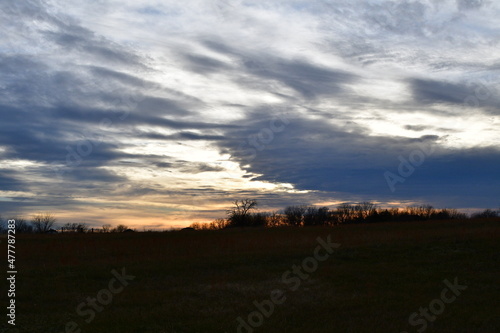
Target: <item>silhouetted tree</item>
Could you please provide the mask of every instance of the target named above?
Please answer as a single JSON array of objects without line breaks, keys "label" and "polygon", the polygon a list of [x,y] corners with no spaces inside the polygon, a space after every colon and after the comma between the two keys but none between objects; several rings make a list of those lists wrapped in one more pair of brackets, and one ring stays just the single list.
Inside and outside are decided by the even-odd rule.
[{"label": "silhouetted tree", "polygon": [[250,214],[249,219],[250,226],[255,227],[262,227],[266,226],[268,218],[270,214],[261,212],[259,213],[254,213]]},{"label": "silhouetted tree", "polygon": [[219,218],[209,223],[193,223],[188,227],[195,230],[220,230],[228,227],[229,226],[229,222],[228,220]]},{"label": "silhouetted tree", "polygon": [[230,227],[244,227],[252,225],[251,210],[255,209],[257,205],[257,201],[253,199],[245,199],[243,200],[235,200],[233,203],[234,207],[228,210],[227,211],[228,219]]},{"label": "silhouetted tree", "polygon": [[325,225],[328,223],[329,217],[329,208],[327,207],[320,207],[320,208],[312,206],[308,206],[306,210],[303,217],[303,222],[304,226],[314,226]]},{"label": "silhouetted tree", "polygon": [[101,232],[105,233],[109,233],[111,231],[111,227],[113,227],[109,224],[104,224],[103,226],[102,224],[101,231]]},{"label": "silhouetted tree", "polygon": [[50,213],[40,213],[32,217],[31,223],[33,227],[34,232],[39,233],[44,233],[50,230],[54,225],[57,219]]},{"label": "silhouetted tree", "polygon": [[365,220],[376,211],[376,205],[370,202],[361,202],[352,207],[353,213],[353,217],[359,221],[363,221]]},{"label": "silhouetted tree", "polygon": [[220,219],[217,219],[212,222],[211,223],[211,229],[216,230],[218,230],[223,229],[228,227],[229,223],[226,219],[218,218]]},{"label": "silhouetted tree", "polygon": [[307,210],[307,206],[289,206],[284,209],[285,220],[286,224],[292,226],[301,226],[303,223],[303,219],[304,215]]},{"label": "silhouetted tree", "polygon": [[269,227],[275,227],[284,226],[285,224],[285,219],[283,215],[278,213],[279,212],[273,212],[267,216],[267,221],[266,226]]},{"label": "silhouetted tree", "polygon": [[451,219],[467,219],[467,214],[457,211],[459,210],[453,209],[448,209],[449,214]]},{"label": "silhouetted tree", "polygon": [[191,224],[190,223],[189,227],[195,230],[201,230],[202,226],[201,228],[201,223],[195,222]]},{"label": "silhouetted tree", "polygon": [[346,223],[354,219],[354,207],[351,205],[347,203],[342,203],[336,207],[335,214],[339,223]]},{"label": "silhouetted tree", "polygon": [[0,233],[6,233],[8,229],[8,221],[11,220],[15,220],[15,229],[16,233],[31,233],[33,230],[31,226],[27,223],[26,219],[25,219],[21,217],[15,217],[5,218],[5,219],[0,216]]},{"label": "silhouetted tree", "polygon": [[389,210],[385,209],[380,209],[375,211],[369,216],[368,220],[372,222],[388,222],[393,220],[393,215]]},{"label": "silhouetted tree", "polygon": [[419,206],[417,210],[417,215],[419,215],[426,219],[428,219],[431,217],[435,210],[432,205],[422,205],[424,206]]},{"label": "silhouetted tree", "polygon": [[128,229],[130,229],[125,225],[121,224],[117,226],[110,231],[112,232],[124,232]]},{"label": "silhouetted tree", "polygon": [[[302,226],[335,225],[342,223],[385,222],[392,221],[396,222],[438,219],[466,219],[467,215],[454,209],[436,209],[429,205],[413,206],[402,208],[394,208],[382,209],[370,202],[362,202],[355,204],[343,203],[338,205],[335,210],[331,210],[327,207],[301,206],[287,206],[282,213],[277,212],[269,213],[254,213],[250,211],[256,207],[256,201],[248,199],[234,202],[235,207],[227,211],[228,215],[228,220],[219,219],[210,223],[200,224],[196,223],[191,226],[196,229],[216,230],[228,227],[245,226],[265,226],[269,227],[286,226]],[[476,214],[472,217],[500,217],[500,211],[488,210]]]}]

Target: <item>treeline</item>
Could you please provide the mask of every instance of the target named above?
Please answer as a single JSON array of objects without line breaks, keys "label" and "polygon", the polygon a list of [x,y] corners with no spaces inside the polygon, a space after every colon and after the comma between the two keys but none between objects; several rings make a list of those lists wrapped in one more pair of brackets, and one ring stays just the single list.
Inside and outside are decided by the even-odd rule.
[{"label": "treeline", "polygon": [[[334,208],[301,205],[289,206],[280,211],[270,212],[256,212],[257,201],[252,199],[233,201],[233,208],[227,210],[227,217],[218,219],[209,223],[194,223],[184,229],[207,230],[216,230],[239,227],[275,227],[292,226],[296,227],[315,226],[334,226],[343,224],[389,222],[420,221],[477,218],[500,218],[500,210],[496,211],[489,209],[469,216],[454,209],[437,209],[428,205],[384,209],[371,202],[362,202],[355,204],[343,203]],[[7,220],[16,220],[15,227],[16,233],[108,233],[131,232],[135,231],[122,224],[114,227],[108,224],[99,227],[89,227],[85,222],[75,223],[66,223],[60,226],[56,225],[57,219],[51,213],[40,213],[35,215],[29,220],[22,217],[12,217],[4,219],[0,216],[0,233],[7,233]],[[155,230],[143,230],[152,233]]]},{"label": "treeline", "polygon": [[56,226],[57,219],[52,213],[40,213],[35,215],[29,220],[22,217],[12,217],[4,219],[0,215],[0,233],[7,233],[7,220],[16,220],[15,229],[16,233],[91,233],[103,233],[122,232],[135,231],[130,229],[125,225],[120,225],[113,227],[107,223],[100,228],[90,227],[84,222],[74,223],[66,223],[60,226]]},{"label": "treeline", "polygon": [[297,227],[312,226],[332,226],[344,224],[365,223],[417,221],[480,218],[494,218],[500,216],[500,212],[488,209],[482,212],[473,214],[469,216],[454,209],[437,209],[429,205],[413,206],[402,208],[394,208],[384,209],[371,202],[361,202],[356,204],[342,203],[335,208],[298,205],[300,206],[289,206],[280,211],[272,212],[254,212],[257,205],[257,200],[246,199],[234,202],[234,207],[227,211],[227,219],[218,219],[209,223],[194,223],[189,227],[198,230],[217,230],[238,227],[272,227],[293,226]]}]

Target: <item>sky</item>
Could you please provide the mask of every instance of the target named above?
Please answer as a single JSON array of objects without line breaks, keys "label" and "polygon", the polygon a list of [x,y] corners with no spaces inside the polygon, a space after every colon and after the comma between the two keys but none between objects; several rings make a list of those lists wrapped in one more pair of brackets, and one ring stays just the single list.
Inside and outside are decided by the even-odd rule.
[{"label": "sky", "polygon": [[500,109],[500,2],[489,0],[389,1],[272,0],[268,1],[214,0],[161,1],[149,0],[106,0],[84,1],[62,0],[2,0],[0,10],[0,215],[28,217],[38,212],[52,212],[60,222],[84,222],[92,226],[121,223],[136,228],[157,229],[179,227],[223,217],[234,199],[256,198],[262,212],[302,204],[334,207],[341,202],[372,201],[383,207],[428,204],[467,211],[500,207]]}]

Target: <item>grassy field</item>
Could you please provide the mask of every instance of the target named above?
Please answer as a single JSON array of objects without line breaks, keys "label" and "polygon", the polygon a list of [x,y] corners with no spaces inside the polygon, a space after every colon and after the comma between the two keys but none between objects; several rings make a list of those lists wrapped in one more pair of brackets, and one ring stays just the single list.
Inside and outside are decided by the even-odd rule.
[{"label": "grassy field", "polygon": [[[73,332],[112,333],[179,332],[395,332],[500,332],[500,224],[498,220],[439,221],[407,223],[348,225],[331,228],[294,228],[152,233],[36,235],[17,235],[16,327],[7,324],[6,307],[7,283],[1,283],[3,313],[0,332],[37,332],[50,333]],[[320,246],[321,261],[311,259],[319,245],[317,238],[328,239],[341,245],[330,254]],[[432,305],[436,315],[419,315],[419,309]],[[6,263],[6,238],[1,238],[1,260]],[[453,294],[444,280],[464,286]],[[97,297],[103,302],[92,309],[88,299]],[[295,274],[291,266],[303,263],[306,268]],[[129,276],[120,281],[114,276],[124,273]],[[270,298],[276,301],[271,314]],[[236,320],[239,316],[246,322],[245,326]],[[265,306],[259,311],[254,301]],[[414,312],[412,324],[408,319]],[[444,295],[448,303],[440,301]]]}]

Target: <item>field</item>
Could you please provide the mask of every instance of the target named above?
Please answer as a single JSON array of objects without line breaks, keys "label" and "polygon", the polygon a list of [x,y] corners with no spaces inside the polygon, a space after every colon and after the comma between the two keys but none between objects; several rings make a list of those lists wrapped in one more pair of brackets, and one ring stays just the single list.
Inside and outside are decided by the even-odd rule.
[{"label": "field", "polygon": [[[8,325],[4,311],[0,325],[0,332],[60,333],[67,332],[112,333],[213,332],[403,332],[500,332],[500,224],[498,220],[441,221],[347,225],[331,228],[291,228],[147,233],[36,235],[17,235],[16,326]],[[2,307],[6,312],[7,283],[1,283]],[[329,248],[318,243],[318,236],[326,243],[330,234],[331,241],[341,245]],[[1,238],[1,260],[6,263],[6,238]],[[434,310],[420,315],[420,307]]]}]

